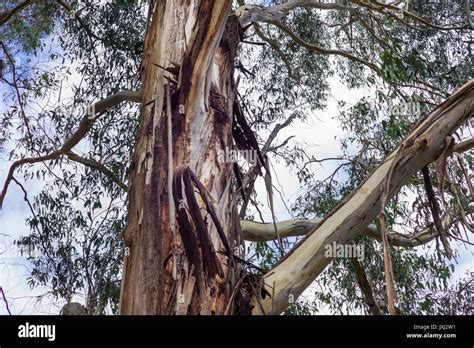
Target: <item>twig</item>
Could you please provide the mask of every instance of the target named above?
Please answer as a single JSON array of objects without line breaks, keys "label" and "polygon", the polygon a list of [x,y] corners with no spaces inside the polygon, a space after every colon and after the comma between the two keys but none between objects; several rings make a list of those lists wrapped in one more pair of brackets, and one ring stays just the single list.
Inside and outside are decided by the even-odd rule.
[{"label": "twig", "polygon": [[26,116],[26,112],[25,112],[23,103],[21,99],[21,95],[17,84],[17,77],[15,63],[6,46],[4,42],[0,40],[0,44],[12,67],[12,76],[13,80],[11,84],[15,91],[18,101],[20,107],[21,115],[23,119],[28,135],[28,139],[30,143],[32,142],[33,138],[28,118]]},{"label": "twig", "polygon": [[8,315],[12,315],[12,314],[9,308],[9,305],[6,298],[3,288],[0,285],[0,293],[2,296],[4,302],[6,306],[7,312],[10,314]]},{"label": "twig", "polygon": [[85,158],[78,155],[71,151],[65,154],[71,160],[89,167],[97,170],[101,172],[111,179],[114,183],[118,185],[122,190],[127,191],[127,186],[109,169],[103,164],[94,160]]},{"label": "twig", "polygon": [[92,127],[96,119],[104,112],[108,109],[124,101],[135,102],[141,102],[142,96],[141,91],[121,91],[109,97],[94,103],[84,116],[77,129],[64,143],[60,148],[55,150],[44,156],[23,158],[14,162],[10,168],[2,191],[0,195],[0,210],[1,208],[9,185],[13,178],[13,175],[16,169],[24,164],[32,164],[58,158],[64,154],[68,154],[75,145],[80,142]]}]

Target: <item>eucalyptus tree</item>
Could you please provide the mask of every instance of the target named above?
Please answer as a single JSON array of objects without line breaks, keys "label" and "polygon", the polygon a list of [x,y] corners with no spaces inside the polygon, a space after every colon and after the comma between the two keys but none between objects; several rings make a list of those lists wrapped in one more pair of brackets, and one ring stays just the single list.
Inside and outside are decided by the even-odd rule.
[{"label": "eucalyptus tree", "polygon": [[[354,283],[358,283],[362,301],[371,313],[408,313],[415,297],[406,290],[414,283],[433,281],[414,277],[421,270],[440,271],[433,277],[445,284],[450,272],[444,259],[454,256],[453,241],[462,240],[461,228],[472,232],[472,124],[474,84],[470,79],[472,21],[470,3],[344,1],[331,3],[313,0],[246,4],[242,1],[167,1],[67,2],[59,0],[6,2],[1,13],[4,82],[11,92],[5,97],[10,103],[2,118],[2,136],[10,142],[19,135],[0,201],[4,198],[18,171],[54,179],[31,205],[33,234],[22,241],[42,250],[31,281],[45,283],[53,276],[56,295],[70,300],[77,289],[87,288],[87,306],[92,314],[103,312],[108,300],[116,304],[121,276],[119,312],[125,314],[276,314],[299,311],[292,302],[313,283],[341,280],[340,289],[352,296],[343,306],[354,307]],[[338,158],[349,180],[315,178],[309,166],[327,159],[313,158],[289,139],[275,145],[280,130],[326,106],[329,90],[328,79],[336,74],[349,88],[371,88],[375,99],[363,99],[352,108],[342,105],[340,118],[349,136],[340,140],[345,158]],[[300,180],[307,189],[293,209],[301,215],[299,220],[265,223],[248,220],[249,204],[255,201],[254,183],[258,176],[263,176],[271,211],[274,203],[270,158],[282,158],[297,169]],[[334,243],[362,243],[374,258],[364,264],[353,258],[347,266],[325,256],[325,247]],[[221,157],[232,149],[252,151],[258,160],[256,166],[240,166]],[[262,242],[279,241],[270,249],[257,244],[255,251],[269,261],[257,268],[245,258],[246,241]],[[404,249],[435,242],[440,244],[436,260],[424,258]],[[68,86],[72,108],[65,108],[62,82],[74,80],[69,69],[74,66],[80,77]],[[399,195],[415,191],[417,213],[412,217]],[[46,68],[33,63],[54,41],[58,42]],[[465,308],[449,295],[446,303],[455,311]],[[255,132],[268,129],[270,136],[263,142]],[[400,230],[400,218],[414,218],[405,228]],[[284,238],[305,235],[294,246]],[[36,114],[33,105],[41,100],[42,111]],[[18,70],[14,57],[27,61]],[[337,294],[319,298],[337,302]],[[421,107],[397,113],[408,105]],[[428,166],[434,162],[436,181]],[[51,96],[55,101],[51,110],[47,106]],[[33,172],[41,162],[45,169]]]}]

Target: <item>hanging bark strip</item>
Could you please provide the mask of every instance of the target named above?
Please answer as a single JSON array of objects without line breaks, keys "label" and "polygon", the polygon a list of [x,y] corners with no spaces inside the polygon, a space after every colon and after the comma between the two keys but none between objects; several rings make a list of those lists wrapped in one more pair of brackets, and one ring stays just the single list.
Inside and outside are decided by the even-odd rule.
[{"label": "hanging bark strip", "polygon": [[259,145],[254,133],[248,124],[238,102],[237,97],[234,101],[233,111],[233,115],[234,119],[233,124],[232,134],[238,148],[241,149],[246,149],[255,151],[257,154],[259,162],[259,167],[264,166],[266,162],[262,153],[259,147]]},{"label": "hanging bark strip", "polygon": [[189,168],[187,170],[189,174],[192,181],[198,190],[201,197],[206,207],[207,211],[211,217],[215,226],[219,236],[223,244],[225,250],[230,260],[232,259],[232,251],[231,249],[223,228],[217,216],[214,208],[208,198],[212,198],[209,193],[196,176]]},{"label": "hanging bark strip", "polygon": [[392,262],[391,263],[390,247],[387,236],[386,227],[385,229],[384,213],[382,212],[379,216],[379,220],[382,238],[383,251],[384,267],[385,278],[387,297],[387,302],[389,314],[396,315],[395,300],[396,302],[396,294],[394,282]]},{"label": "hanging bark strip", "polygon": [[[273,195],[273,189],[272,180],[268,158],[262,154],[257,140],[252,130],[248,124],[243,114],[237,99],[234,102],[233,110],[234,122],[232,130],[233,137],[239,149],[249,149],[257,153],[259,165],[257,169],[259,174],[262,175],[261,168],[262,166],[265,170],[264,181],[268,196],[268,199],[272,216],[272,220],[279,244],[279,247],[282,257],[284,252],[283,244],[278,232],[274,210]],[[245,197],[244,189],[242,187],[243,196]]]},{"label": "hanging bark strip", "polygon": [[[202,216],[195,194],[194,187],[196,187],[201,198],[205,205],[207,212],[210,216],[216,228],[218,234],[222,242],[230,264],[234,263],[232,251],[222,226],[209,199],[209,194],[203,185],[188,167],[181,167],[176,170],[174,181],[174,189],[173,193],[177,212],[177,218],[179,225],[179,232],[183,241],[184,248],[191,264],[198,268],[202,266],[203,271],[209,279],[215,277],[215,275],[224,276],[221,265],[209,235],[207,225]],[[201,251],[200,255],[196,253],[197,249]],[[184,201],[187,200],[187,210]],[[189,219],[188,213],[192,219]]]},{"label": "hanging bark strip", "polygon": [[243,185],[242,179],[242,175],[240,171],[240,169],[237,163],[234,163],[233,166],[233,172],[236,180],[237,188],[237,192],[239,192],[243,200],[245,205],[248,205],[248,201],[246,197]]},{"label": "hanging bark strip", "polygon": [[194,233],[194,229],[188,217],[186,209],[182,187],[182,180],[185,168],[182,167],[175,170],[173,181],[173,195],[177,213],[178,229],[182,240],[184,249],[190,265],[196,267],[196,271],[199,272],[203,266],[198,253],[199,252],[198,239]]},{"label": "hanging bark strip", "polygon": [[453,253],[451,249],[444,229],[441,221],[439,208],[436,199],[432,185],[429,172],[428,166],[424,166],[422,170],[424,180],[424,184],[428,199],[430,208],[432,215],[434,223],[438,232],[448,258],[451,259],[453,255]]}]

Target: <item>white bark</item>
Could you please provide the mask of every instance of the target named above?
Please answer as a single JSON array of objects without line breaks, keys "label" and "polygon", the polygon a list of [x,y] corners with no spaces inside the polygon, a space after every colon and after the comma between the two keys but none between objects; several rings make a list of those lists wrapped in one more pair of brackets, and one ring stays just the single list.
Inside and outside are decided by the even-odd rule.
[{"label": "white bark", "polygon": [[288,15],[290,11],[301,7],[322,9],[327,10],[340,10],[353,11],[351,7],[336,3],[325,3],[319,0],[293,0],[282,4],[269,7],[266,7],[258,5],[245,5],[238,8],[235,12],[242,26],[244,26],[252,22],[266,22],[277,21]]},{"label": "white bark", "polygon": [[[427,227],[418,232],[410,235],[406,235],[399,233],[388,233],[387,235],[390,245],[406,247],[413,247],[428,243],[437,237],[437,233],[435,228]],[[277,239],[273,223],[260,223],[247,220],[242,220],[241,225],[244,239],[248,241],[261,242],[265,242]],[[314,230],[324,220],[319,218],[308,220],[288,220],[277,223],[277,229],[281,238],[299,236],[303,236]],[[361,235],[368,236],[381,241],[381,233],[375,224],[370,224],[361,231]],[[450,226],[453,220],[451,216],[447,215],[442,222],[445,227]]]}]

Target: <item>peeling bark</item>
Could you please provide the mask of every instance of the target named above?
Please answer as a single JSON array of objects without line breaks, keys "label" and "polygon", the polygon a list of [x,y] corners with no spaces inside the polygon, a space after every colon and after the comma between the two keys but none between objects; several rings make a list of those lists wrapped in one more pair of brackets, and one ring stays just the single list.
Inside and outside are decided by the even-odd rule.
[{"label": "peeling bark", "polygon": [[[230,148],[232,140],[232,111],[234,92],[232,76],[233,70],[233,59],[238,41],[224,33],[231,6],[231,1],[169,1],[158,1],[152,9],[146,37],[143,76],[144,109],[133,162],[129,190],[129,208],[128,223],[125,234],[125,244],[129,252],[125,259],[120,306],[121,314],[223,314],[227,309],[231,294],[241,275],[239,265],[232,264],[226,248],[241,254],[231,199],[231,185],[232,165],[218,161],[217,151]],[[167,117],[169,106],[171,110],[172,140],[167,136]],[[179,220],[170,213],[170,197],[173,193]],[[180,174],[180,179],[175,181],[173,192],[169,192],[169,176]],[[190,178],[200,185],[201,197],[195,196]],[[179,66],[178,76],[170,74],[167,68]],[[166,100],[166,83],[170,86],[170,106]],[[224,245],[222,233],[230,245]],[[211,220],[210,209],[215,215]],[[211,221],[219,220],[219,226]]]}]

